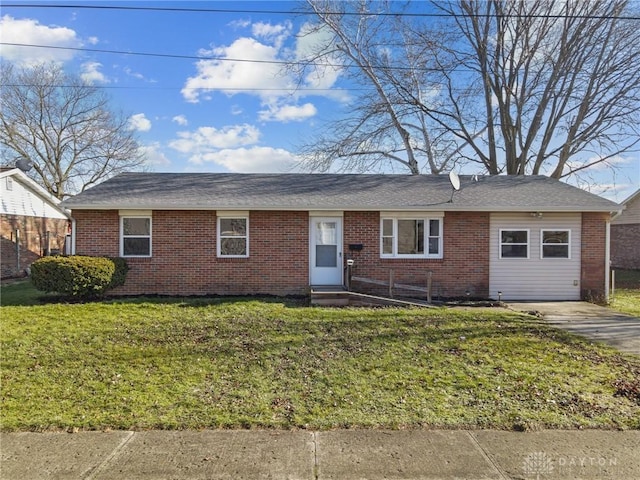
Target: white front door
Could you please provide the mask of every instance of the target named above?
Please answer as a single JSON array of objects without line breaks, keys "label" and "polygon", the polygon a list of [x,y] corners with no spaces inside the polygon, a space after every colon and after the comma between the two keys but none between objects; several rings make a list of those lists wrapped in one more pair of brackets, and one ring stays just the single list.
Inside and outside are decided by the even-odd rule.
[{"label": "white front door", "polygon": [[310,285],[343,285],[342,239],[342,217],[310,217]]}]

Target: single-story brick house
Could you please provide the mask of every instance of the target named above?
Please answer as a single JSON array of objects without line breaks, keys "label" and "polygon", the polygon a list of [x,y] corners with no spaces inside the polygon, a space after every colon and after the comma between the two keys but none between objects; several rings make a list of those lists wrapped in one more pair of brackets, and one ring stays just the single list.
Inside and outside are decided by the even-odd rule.
[{"label": "single-story brick house", "polygon": [[0,198],[1,274],[2,278],[9,278],[23,275],[31,263],[41,256],[56,253],[64,253],[66,237],[69,229],[70,213],[60,206],[60,201],[31,179],[21,169],[2,167],[0,171]]},{"label": "single-story brick house", "polygon": [[622,203],[624,210],[613,218],[611,224],[611,264],[613,268],[630,269],[640,269],[640,188]]},{"label": "single-story brick house", "polygon": [[343,285],[347,260],[354,260],[353,272],[360,277],[385,280],[392,268],[398,283],[421,285],[430,270],[434,295],[445,297],[473,296],[509,299],[566,300],[606,296],[609,270],[608,235],[611,215],[621,209],[618,204],[545,176],[461,176],[462,189],[455,192],[447,176],[421,175],[315,174],[219,174],[127,173],[114,177],[64,202],[74,218],[74,242],[76,254],[126,257],[131,268],[125,285],[114,293],[187,295],[210,294],[306,294],[312,285]]}]

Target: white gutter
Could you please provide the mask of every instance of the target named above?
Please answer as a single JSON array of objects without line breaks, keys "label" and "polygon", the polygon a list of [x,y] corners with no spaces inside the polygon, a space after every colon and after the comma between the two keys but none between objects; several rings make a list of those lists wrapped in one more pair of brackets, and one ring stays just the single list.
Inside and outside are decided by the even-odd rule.
[{"label": "white gutter", "polygon": [[605,296],[605,303],[609,303],[610,283],[610,225],[610,220],[608,219],[605,226],[605,290],[604,288]]},{"label": "white gutter", "polygon": [[71,237],[71,255],[75,255],[76,253],[76,220],[72,216],[71,220],[72,224]]}]

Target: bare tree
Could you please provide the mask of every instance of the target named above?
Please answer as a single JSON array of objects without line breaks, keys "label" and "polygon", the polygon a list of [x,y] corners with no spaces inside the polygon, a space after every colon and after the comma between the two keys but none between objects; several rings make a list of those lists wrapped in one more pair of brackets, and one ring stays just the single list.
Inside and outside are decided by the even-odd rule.
[{"label": "bare tree", "polygon": [[[410,39],[402,38],[407,31],[400,17],[376,16],[375,12],[389,12],[387,3],[366,1],[350,2],[308,0],[308,6],[318,22],[306,31],[307,35],[314,35],[327,41],[316,43],[315,48],[304,62],[304,66],[297,72],[302,79],[311,67],[320,69],[337,64],[344,65],[342,73],[353,81],[359,92],[349,106],[349,112],[341,119],[333,120],[317,135],[310,138],[302,148],[303,163],[308,169],[324,171],[335,168],[341,171],[374,171],[389,168],[399,168],[412,174],[427,173],[439,173],[450,166],[458,156],[458,145],[451,133],[429,117],[423,109],[428,103],[423,99],[433,88],[429,80],[425,57],[417,55]],[[399,94],[399,82],[415,98],[420,99],[419,105],[404,100]]]},{"label": "bare tree", "polygon": [[[633,150],[640,141],[640,29],[636,21],[619,17],[630,14],[627,0],[568,0],[561,2],[549,0],[514,1],[510,0],[460,0],[446,4],[436,1],[436,7],[450,15],[448,48],[423,50],[424,54],[437,55],[444,99],[436,108],[426,106],[410,89],[400,86],[403,99],[422,106],[424,112],[471,147],[465,150],[467,160],[480,163],[489,174],[547,174],[555,178],[565,177]],[[434,33],[429,27],[413,31],[413,35],[429,40]]]},{"label": "bare tree", "polygon": [[143,164],[143,157],[133,133],[128,126],[126,118],[113,112],[109,107],[109,99],[101,90],[65,73],[58,64],[43,64],[33,67],[18,68],[6,63],[1,65],[0,123],[0,144],[5,162],[13,162],[18,158],[26,158],[32,162],[33,169],[31,175],[55,197],[62,199],[120,172],[140,168]]},{"label": "bare tree", "polygon": [[429,9],[421,8],[419,12],[442,14],[440,22],[432,16],[391,15],[387,4],[379,2],[339,2],[306,0],[318,23],[316,31],[330,31],[331,40],[320,44],[309,60],[310,64],[343,63],[345,75],[365,91],[353,103],[348,113],[326,129],[320,137],[309,140],[304,151],[307,165],[314,169],[327,169],[338,164],[345,170],[366,170],[380,168],[385,161],[400,165],[412,173],[425,172],[437,173],[456,164],[475,164],[489,174],[546,174],[556,178],[582,173],[594,165],[612,163],[619,156],[634,151],[640,143],[640,28],[628,0],[525,0],[457,0],[433,2]]}]

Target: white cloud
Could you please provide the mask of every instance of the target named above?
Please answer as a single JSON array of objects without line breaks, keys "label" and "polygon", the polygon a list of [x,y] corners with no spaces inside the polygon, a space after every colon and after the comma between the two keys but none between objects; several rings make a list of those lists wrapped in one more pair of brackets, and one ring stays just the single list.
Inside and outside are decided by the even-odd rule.
[{"label": "white cloud", "polygon": [[[564,173],[566,174],[570,171],[580,170],[584,173],[588,174],[605,171],[609,171],[612,169],[620,168],[631,164],[634,160],[633,158],[617,155],[605,160],[600,156],[592,156],[588,158],[572,158],[567,161],[564,167]],[[555,165],[548,165],[546,169],[542,172],[545,174],[550,174]]]},{"label": "white cloud", "polygon": [[151,121],[147,119],[144,113],[141,113],[132,115],[129,119],[129,128],[136,131],[145,132],[150,130],[152,126]]},{"label": "white cloud", "polygon": [[100,42],[99,41],[98,37],[92,36],[87,39],[87,42],[92,45],[96,45]]},{"label": "white cloud", "polygon": [[260,172],[280,172],[289,171],[296,166],[297,160],[294,154],[283,149],[255,145],[259,140],[260,132],[256,127],[246,124],[241,125],[233,125],[218,129],[211,127],[201,127],[193,131],[178,132],[178,138],[170,142],[169,146],[179,152],[187,155],[189,163],[196,165],[202,165],[206,163],[212,163],[233,172],[253,173]]},{"label": "white cloud", "polygon": [[[30,44],[49,45],[57,47],[80,47],[82,43],[74,30],[65,27],[41,25],[36,19],[17,19],[5,14],[0,20],[0,31],[2,31],[2,41],[7,43]],[[31,65],[44,62],[54,62],[63,63],[73,58],[77,52],[71,50],[23,47],[7,45],[3,45],[0,51],[0,56],[6,60],[23,65]]]},{"label": "white cloud", "polygon": [[270,106],[265,110],[259,111],[259,119],[265,121],[278,121],[282,122],[297,121],[302,121],[307,119],[316,115],[317,111],[316,107],[312,103],[307,103],[300,106],[292,105]]},{"label": "white cloud", "polygon": [[[258,22],[250,25],[253,37],[240,37],[228,46],[220,46],[207,50],[201,50],[201,55],[217,59],[204,59],[195,63],[197,74],[187,79],[182,90],[183,98],[192,104],[211,99],[213,91],[220,91],[228,96],[242,93],[258,97],[262,108],[257,112],[261,121],[280,122],[303,121],[317,115],[317,108],[311,103],[297,104],[301,97],[311,95],[329,97],[343,102],[351,99],[347,93],[334,87],[343,69],[331,65],[337,63],[337,59],[329,59],[311,69],[300,85],[293,75],[282,67],[285,60],[310,58],[319,45],[330,40],[331,33],[323,29],[315,30],[315,25],[306,23],[288,47],[283,44],[291,37],[292,25],[289,21],[278,24]],[[243,111],[233,107],[232,114],[238,114]],[[313,93],[305,92],[305,88],[314,89]],[[243,27],[250,24],[242,23]]]},{"label": "white cloud", "polygon": [[129,67],[124,67],[123,70],[127,75],[137,79],[144,80],[144,76],[140,73],[134,71]]},{"label": "white cloud", "polygon": [[233,95],[244,91],[265,98],[287,94],[293,90],[295,85],[288,77],[281,72],[281,65],[270,63],[263,63],[277,60],[278,50],[274,47],[263,44],[254,39],[248,38],[239,38],[229,46],[216,48],[210,51],[201,51],[202,55],[233,59],[242,59],[248,61],[239,61],[201,60],[196,63],[197,75],[193,77],[188,78],[182,91],[184,98],[189,102],[195,103],[199,102],[203,94],[214,90],[223,89],[227,95]]},{"label": "white cloud", "polygon": [[[178,132],[178,139],[171,141],[169,146],[182,153],[189,154],[194,158],[201,158],[202,156],[220,149],[237,147],[255,144],[259,140],[260,132],[256,127],[246,124],[229,126],[219,129],[212,127],[201,127],[192,132]],[[196,159],[192,161],[199,163]]]},{"label": "white cloud", "polygon": [[[295,50],[295,59],[303,61],[316,56],[319,46],[324,45],[331,41],[333,34],[326,28],[320,28],[316,25],[311,23],[305,23],[301,27],[296,39]],[[323,58],[322,62],[317,62],[314,68],[310,69],[304,80],[306,88],[327,89],[333,88],[343,70],[344,69],[334,66],[341,63],[337,57]],[[324,94],[342,101],[346,101],[350,98],[344,91],[338,90]]]},{"label": "white cloud", "polygon": [[274,25],[269,23],[258,22],[252,25],[252,33],[256,38],[260,38],[271,43],[279,49],[281,48],[284,42],[291,34],[292,24],[288,21],[283,23]]},{"label": "white cloud", "polygon": [[229,22],[229,26],[233,28],[238,29],[245,28],[251,25],[251,21],[246,19],[239,19],[241,20],[236,20]]},{"label": "white cloud", "polygon": [[193,163],[197,163],[210,162],[222,166],[231,172],[246,173],[267,173],[271,172],[275,173],[292,171],[297,163],[297,159],[294,154],[286,150],[277,148],[265,147],[254,147],[250,148],[224,149],[216,152],[212,152],[203,155],[194,160]]},{"label": "white cloud", "polygon": [[165,167],[171,165],[171,162],[161,149],[160,143],[156,142],[148,145],[140,146],[145,158],[147,165],[152,166]]},{"label": "white cloud", "polygon": [[187,116],[180,114],[182,115],[177,115],[172,118],[172,121],[176,123],[181,126],[185,126],[188,125],[188,121],[186,117]]},{"label": "white cloud", "polygon": [[102,64],[98,62],[86,62],[81,65],[81,72],[80,76],[85,82],[90,84],[99,83],[109,83],[110,81],[103,73],[98,70],[102,67]]},{"label": "white cloud", "polygon": [[291,27],[291,22],[286,22],[283,24],[278,24],[274,25],[269,23],[257,22],[252,25],[252,34],[256,37],[270,38],[277,37],[284,34],[289,34]]}]

